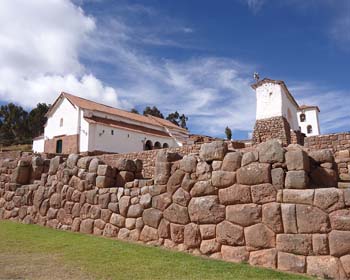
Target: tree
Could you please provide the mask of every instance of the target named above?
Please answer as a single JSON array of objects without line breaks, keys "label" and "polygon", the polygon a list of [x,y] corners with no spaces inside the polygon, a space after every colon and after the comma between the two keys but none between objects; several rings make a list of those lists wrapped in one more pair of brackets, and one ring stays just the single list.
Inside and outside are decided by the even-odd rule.
[{"label": "tree", "polygon": [[225,129],[225,133],[228,140],[231,140],[232,138],[232,130],[227,126]]},{"label": "tree", "polygon": [[133,108],[129,111],[132,113],[139,114],[138,110],[135,108]]},{"label": "tree", "polygon": [[29,112],[28,123],[30,130],[32,139],[33,138],[37,137],[44,133],[44,124],[45,126],[47,120],[46,115],[49,109],[49,105],[48,105],[44,103],[38,103],[36,108],[32,109],[30,113]]},{"label": "tree", "polygon": [[188,117],[187,118],[184,114],[180,115],[176,110],[174,113],[170,113],[167,117],[166,119],[170,121],[176,125],[181,127],[185,129],[187,129],[187,125]]},{"label": "tree", "polygon": [[180,127],[181,127],[187,130],[188,129],[187,126],[188,117],[187,117],[183,114],[182,114],[179,119],[180,119]]},{"label": "tree", "polygon": [[156,106],[153,106],[152,108],[149,106],[148,106],[144,109],[143,114],[144,115],[150,115],[160,118],[164,119],[164,117],[162,113],[160,111]]},{"label": "tree", "polygon": [[179,126],[179,118],[180,116],[178,112],[176,111],[175,113],[171,113],[166,117],[166,121],[167,120],[173,123],[178,126]]}]

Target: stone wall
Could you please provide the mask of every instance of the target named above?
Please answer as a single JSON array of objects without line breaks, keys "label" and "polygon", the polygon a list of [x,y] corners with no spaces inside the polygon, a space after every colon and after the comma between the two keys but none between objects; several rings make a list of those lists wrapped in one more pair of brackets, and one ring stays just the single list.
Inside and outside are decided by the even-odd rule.
[{"label": "stone wall", "polygon": [[71,135],[67,136],[65,135],[56,137],[52,139],[45,140],[44,147],[45,154],[46,153],[56,153],[56,147],[57,141],[62,140],[62,153],[64,154],[77,153],[79,152],[78,148],[79,136],[78,134],[76,135]]},{"label": "stone wall", "polygon": [[199,255],[235,262],[248,262],[253,265],[293,272],[308,274],[329,279],[350,279],[350,189],[338,189],[333,154],[327,150],[315,151],[308,153],[299,146],[293,145],[283,149],[277,141],[268,141],[249,151],[228,151],[227,143],[217,142],[202,145],[198,154],[181,157],[177,154],[162,150],[158,152],[155,164],[155,175],[153,179],[136,179],[141,169],[140,161],[119,159],[114,168],[95,158],[70,155],[67,160],[57,157],[50,160],[43,160],[39,157],[17,161],[16,165],[8,161],[1,163],[0,190],[0,218],[43,225],[58,229],[69,230],[162,246]]},{"label": "stone wall", "polygon": [[[151,178],[154,176],[155,166],[155,162],[156,156],[159,150],[151,150],[149,151],[138,152],[123,154],[105,154],[97,156],[102,160],[113,167],[119,159],[126,159],[135,160],[137,159],[142,160],[143,164],[143,171],[142,171],[144,178]],[[198,153],[201,146],[200,144],[195,144],[193,145],[186,145],[182,147],[176,147],[164,149],[166,151],[180,154],[182,156],[187,155],[193,153]]]},{"label": "stone wall", "polygon": [[256,121],[253,133],[253,142],[258,144],[266,141],[272,139],[280,139],[282,143],[286,145],[290,144],[290,127],[287,121],[284,117],[275,117],[270,119],[258,120]]},{"label": "stone wall", "polygon": [[315,150],[322,149],[331,149],[335,152],[343,150],[349,150],[350,148],[350,132],[345,132],[347,133],[340,133],[323,135],[307,137],[305,138],[305,142],[304,144],[307,148]]}]

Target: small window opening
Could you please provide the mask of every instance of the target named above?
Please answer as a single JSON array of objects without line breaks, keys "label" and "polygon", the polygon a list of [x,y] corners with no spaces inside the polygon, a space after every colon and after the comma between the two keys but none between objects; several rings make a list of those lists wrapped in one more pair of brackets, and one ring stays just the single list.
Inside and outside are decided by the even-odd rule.
[{"label": "small window opening", "polygon": [[114,130],[111,130],[111,135],[114,135]]},{"label": "small window opening", "polygon": [[312,126],[310,125],[308,125],[307,128],[307,133],[310,134],[313,132]]},{"label": "small window opening", "polygon": [[63,127],[63,123],[64,121],[62,117],[60,120],[60,127]]},{"label": "small window opening", "polygon": [[306,120],[306,116],[303,112],[301,115],[300,113],[300,122],[305,122]]}]

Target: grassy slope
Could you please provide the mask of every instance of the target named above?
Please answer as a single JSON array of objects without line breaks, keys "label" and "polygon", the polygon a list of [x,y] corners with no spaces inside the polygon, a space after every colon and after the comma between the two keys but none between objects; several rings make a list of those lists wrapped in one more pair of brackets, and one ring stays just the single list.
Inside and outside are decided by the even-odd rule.
[{"label": "grassy slope", "polygon": [[[56,272],[64,279],[138,279],[221,279],[308,279],[298,275],[293,275],[265,269],[254,268],[245,264],[234,264],[192,256],[184,253],[174,252],[162,249],[123,242],[105,238],[54,230],[36,225],[26,225],[5,221],[0,222],[0,278],[7,276],[1,274],[8,263],[1,261],[3,258],[7,259],[16,256],[20,258],[20,264],[26,266],[22,262],[27,262],[27,268],[23,270],[25,275],[20,275],[21,268],[15,269],[18,277],[25,277],[30,278],[32,269],[46,269],[45,276],[32,275],[34,279],[57,279]],[[35,263],[41,263],[41,267]],[[39,262],[34,261],[39,258]]]}]

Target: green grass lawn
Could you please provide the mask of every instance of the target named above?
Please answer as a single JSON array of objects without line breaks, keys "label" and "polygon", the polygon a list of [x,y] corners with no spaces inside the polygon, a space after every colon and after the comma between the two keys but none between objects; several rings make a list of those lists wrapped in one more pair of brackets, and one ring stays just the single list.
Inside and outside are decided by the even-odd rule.
[{"label": "green grass lawn", "polygon": [[111,239],[55,230],[35,225],[27,225],[6,221],[0,221],[0,279],[16,278],[23,279],[126,279],[130,280],[143,279],[221,279],[310,279],[299,275],[287,274],[271,270],[255,268],[245,264],[236,264],[199,257],[192,256],[188,254],[170,251],[164,249],[129,243]]}]

